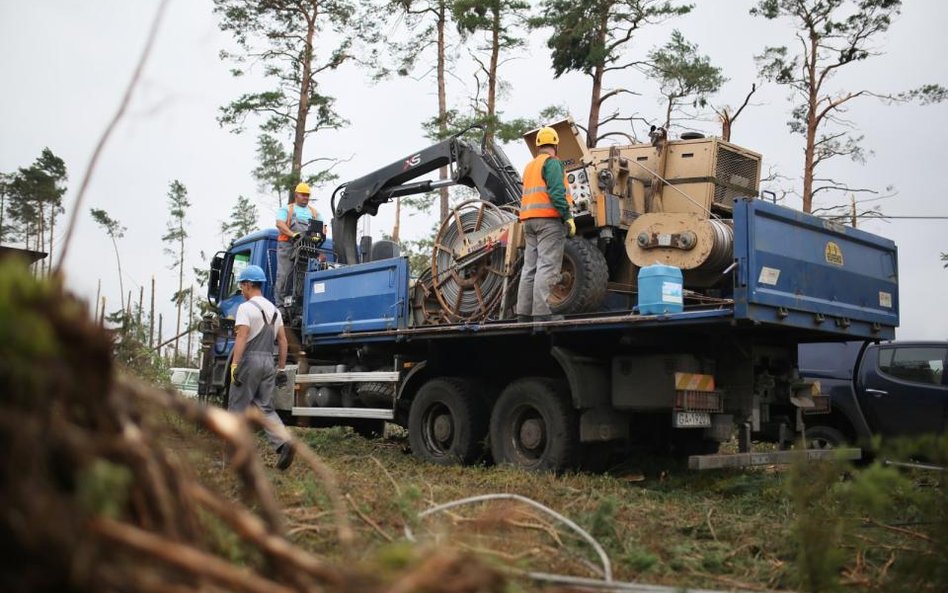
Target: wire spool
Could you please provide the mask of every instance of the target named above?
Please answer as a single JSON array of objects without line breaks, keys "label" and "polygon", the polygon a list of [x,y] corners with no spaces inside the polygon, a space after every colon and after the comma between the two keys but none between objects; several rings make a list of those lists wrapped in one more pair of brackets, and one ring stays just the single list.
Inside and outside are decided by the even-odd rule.
[{"label": "wire spool", "polygon": [[456,253],[476,243],[487,232],[516,220],[516,214],[509,210],[504,210],[489,202],[478,200],[469,200],[457,206],[442,223],[435,238],[432,256],[432,288],[446,318],[452,322],[466,322],[484,319],[496,313],[501,301],[504,281],[503,265],[504,249],[486,250],[482,253],[473,253],[458,262]]},{"label": "wire spool", "polygon": [[442,323],[445,321],[442,307],[434,293],[432,286],[432,272],[430,267],[425,269],[415,282],[413,287],[412,300],[412,307],[416,325],[434,325]]},{"label": "wire spool", "polygon": [[703,218],[694,213],[648,213],[640,216],[630,225],[626,238],[626,250],[630,260],[639,267],[658,263],[677,267],[684,271],[720,272],[731,264],[733,249],[733,221]]}]

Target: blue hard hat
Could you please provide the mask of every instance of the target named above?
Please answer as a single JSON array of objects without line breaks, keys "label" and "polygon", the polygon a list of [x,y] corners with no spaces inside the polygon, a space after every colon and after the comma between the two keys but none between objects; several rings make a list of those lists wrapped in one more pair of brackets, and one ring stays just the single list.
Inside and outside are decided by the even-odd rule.
[{"label": "blue hard hat", "polygon": [[262,267],[255,265],[248,265],[241,270],[238,279],[238,283],[245,282],[266,282],[266,277]]}]

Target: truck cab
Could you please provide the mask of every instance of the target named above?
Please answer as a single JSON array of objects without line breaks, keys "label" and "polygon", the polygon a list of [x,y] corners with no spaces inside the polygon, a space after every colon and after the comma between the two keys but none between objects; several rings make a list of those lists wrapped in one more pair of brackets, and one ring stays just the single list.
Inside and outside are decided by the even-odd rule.
[{"label": "truck cab", "polygon": [[[249,265],[259,265],[264,271],[268,280],[263,287],[263,296],[269,300],[274,301],[274,283],[277,276],[277,243],[278,231],[273,227],[249,234],[234,241],[226,250],[216,253],[212,259],[209,272],[207,298],[215,310],[205,314],[202,320],[202,359],[198,390],[199,396],[222,402],[226,391],[226,377],[234,341],[234,321],[237,309],[244,300],[237,285],[237,279],[242,269]],[[320,257],[312,259],[314,264],[334,261],[332,239],[326,239],[316,250]],[[291,327],[292,318],[283,308],[284,323]]]}]

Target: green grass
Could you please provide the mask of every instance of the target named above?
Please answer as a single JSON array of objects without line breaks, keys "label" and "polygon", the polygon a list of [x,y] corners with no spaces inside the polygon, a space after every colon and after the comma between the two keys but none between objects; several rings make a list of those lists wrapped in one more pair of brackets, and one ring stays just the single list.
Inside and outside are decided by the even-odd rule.
[{"label": "green grass", "polygon": [[[351,553],[359,562],[409,562],[404,547],[406,525],[421,546],[455,546],[481,553],[489,560],[523,569],[595,577],[599,559],[589,545],[551,517],[520,503],[501,501],[464,506],[421,519],[417,515],[431,506],[479,494],[508,493],[524,495],[570,518],[592,534],[608,553],[616,580],[713,589],[771,589],[872,591],[910,590],[895,580],[899,567],[908,565],[919,542],[895,530],[864,527],[862,504],[848,508],[848,501],[863,500],[888,522],[920,511],[906,501],[893,509],[890,493],[871,488],[855,488],[849,469],[827,466],[793,469],[767,468],[696,473],[656,460],[630,464],[651,469],[606,475],[574,473],[564,475],[532,474],[504,467],[443,467],[420,463],[410,455],[405,435],[367,441],[345,428],[317,429],[294,428],[294,432],[334,471],[357,539]],[[284,473],[271,469],[271,478],[287,513],[289,530],[297,545],[339,561],[347,557],[340,545],[326,487],[299,461]],[[878,483],[899,486],[893,494],[905,497],[914,480],[931,480],[931,475],[897,477],[887,470],[882,477],[869,475]],[[225,494],[237,496],[226,473],[209,461],[204,468]],[[915,579],[914,590],[938,591],[937,583]],[[275,459],[261,438],[260,450],[271,467]]]}]

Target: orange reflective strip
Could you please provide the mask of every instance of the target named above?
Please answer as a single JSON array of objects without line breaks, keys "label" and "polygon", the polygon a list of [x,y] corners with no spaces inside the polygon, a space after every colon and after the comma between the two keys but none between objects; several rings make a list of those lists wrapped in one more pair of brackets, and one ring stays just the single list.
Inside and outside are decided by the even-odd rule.
[{"label": "orange reflective strip", "polygon": [[711,391],[715,391],[715,383],[713,375],[690,373],[675,373],[675,382],[676,390]]}]

